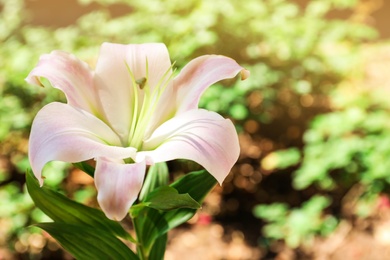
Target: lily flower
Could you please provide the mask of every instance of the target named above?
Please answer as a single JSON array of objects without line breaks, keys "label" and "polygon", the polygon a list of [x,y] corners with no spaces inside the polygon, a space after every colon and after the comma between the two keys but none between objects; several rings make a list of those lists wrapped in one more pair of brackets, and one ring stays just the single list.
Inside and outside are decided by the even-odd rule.
[{"label": "lily flower", "polygon": [[203,92],[211,85],[218,81],[235,77],[239,72],[244,80],[250,73],[237,64],[234,60],[224,56],[212,55],[201,56],[193,60],[175,77],[166,45],[158,43],[125,45],[109,43],[104,43],[101,47],[96,66],[94,70],[73,55],[60,51],[54,51],[49,54],[42,55],[37,65],[26,78],[27,83],[43,86],[42,78],[46,78],[54,88],[60,89],[66,95],[67,103],[52,102],[41,109],[34,119],[30,135],[29,148],[29,158],[32,169],[39,182],[43,184],[42,170],[46,163],[55,160],[73,163],[92,159],[96,159],[95,183],[98,193],[98,203],[108,218],[115,220],[123,219],[136,199],[142,186],[147,165],[177,159],[189,159],[201,165],[222,183],[239,156],[239,146],[237,134],[231,121],[214,112],[198,108],[198,102]]}]

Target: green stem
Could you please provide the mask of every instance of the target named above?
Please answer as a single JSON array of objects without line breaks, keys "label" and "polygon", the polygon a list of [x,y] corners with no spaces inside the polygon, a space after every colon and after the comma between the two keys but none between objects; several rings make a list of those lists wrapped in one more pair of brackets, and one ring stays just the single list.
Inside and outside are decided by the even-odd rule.
[{"label": "green stem", "polygon": [[146,252],[141,241],[139,241],[139,239],[141,236],[141,232],[142,232],[137,224],[134,217],[133,219],[132,217],[133,227],[134,227],[137,239],[136,247],[137,253],[138,256],[140,260],[148,260],[149,256],[149,252]]},{"label": "green stem", "polygon": [[139,256],[140,260],[148,260],[148,256],[146,256],[146,255],[142,247],[142,246],[137,245],[137,255]]}]

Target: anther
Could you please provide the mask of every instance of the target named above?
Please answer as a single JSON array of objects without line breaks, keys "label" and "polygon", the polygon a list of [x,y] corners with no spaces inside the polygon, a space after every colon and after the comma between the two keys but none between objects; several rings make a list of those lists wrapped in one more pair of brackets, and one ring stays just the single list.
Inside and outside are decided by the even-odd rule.
[{"label": "anther", "polygon": [[135,81],[137,85],[138,85],[140,89],[143,89],[145,86],[147,79],[144,77],[141,78]]}]

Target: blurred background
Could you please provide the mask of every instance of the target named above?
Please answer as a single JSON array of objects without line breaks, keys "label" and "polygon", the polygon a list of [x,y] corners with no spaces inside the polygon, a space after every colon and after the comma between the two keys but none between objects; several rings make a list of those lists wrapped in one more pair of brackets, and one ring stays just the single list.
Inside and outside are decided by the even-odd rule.
[{"label": "blurred background", "polygon": [[[73,53],[94,67],[101,42],[133,43],[165,42],[179,70],[192,59],[202,54],[221,54],[231,57],[251,71],[251,77],[245,81],[231,80],[218,83],[207,90],[201,100],[201,107],[215,111],[233,120],[239,134],[241,149],[240,158],[222,187],[217,186],[207,198],[201,211],[186,224],[170,233],[166,259],[383,259],[390,255],[390,93],[390,28],[389,23],[390,3],[383,0],[245,0],[185,0],[65,0],[0,0],[0,259],[73,259],[42,230],[27,226],[50,219],[34,206],[25,188],[25,172],[29,165],[27,155],[28,137],[33,117],[42,106],[55,100],[64,100],[63,94],[55,89],[29,86],[24,79],[37,62],[40,55],[58,49]],[[85,204],[96,206],[96,193],[92,178],[64,163],[54,161],[45,168],[46,184]],[[176,161],[168,163],[172,172],[183,173],[197,167],[189,162]]]}]

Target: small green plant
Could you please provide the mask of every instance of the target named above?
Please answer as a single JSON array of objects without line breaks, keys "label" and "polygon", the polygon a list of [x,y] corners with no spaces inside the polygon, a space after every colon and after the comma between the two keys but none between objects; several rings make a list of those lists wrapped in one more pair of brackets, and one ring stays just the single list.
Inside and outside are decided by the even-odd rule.
[{"label": "small green plant", "polygon": [[[389,164],[390,152],[390,104],[386,98],[388,93],[382,89],[351,88],[341,88],[334,93],[332,100],[335,107],[334,111],[317,116],[306,131],[304,135],[304,146],[301,156],[291,157],[291,154],[296,154],[296,148],[274,152],[263,160],[265,166],[269,165],[269,169],[282,169],[299,163],[299,167],[293,174],[293,187],[297,190],[303,190],[309,188],[314,188],[331,196],[336,194],[332,191],[337,189],[339,193],[345,194],[343,201],[348,201],[352,205],[348,209],[347,215],[339,214],[338,219],[353,215],[364,218],[370,215],[379,197],[388,194],[390,190]],[[273,205],[257,207],[254,215],[272,223],[266,226],[264,232],[267,237],[285,240],[288,246],[297,247],[302,240],[295,238],[291,241],[291,235],[288,228],[282,228],[281,220],[269,218],[266,211]],[[343,204],[333,205],[329,199],[322,207],[317,207],[319,217],[327,206],[339,207],[340,212],[348,206]],[[287,223],[292,214],[285,206],[281,219],[285,218]],[[313,234],[313,229],[301,229],[306,234]],[[273,226],[279,227],[278,236],[272,230]],[[307,214],[307,225],[314,222]],[[305,205],[300,209],[294,209],[305,211]],[[337,223],[334,216],[332,222]]]},{"label": "small green plant", "polygon": [[316,195],[309,200],[302,204],[301,208],[296,208],[290,209],[286,203],[275,203],[268,205],[259,205],[254,208],[253,212],[255,216],[264,220],[267,222],[263,229],[264,236],[273,240],[284,240],[289,247],[296,248],[303,244],[308,245],[312,242],[314,237],[317,235],[325,236],[333,231],[337,225],[337,220],[334,216],[324,214],[323,210],[330,205],[331,201],[328,197]]}]

